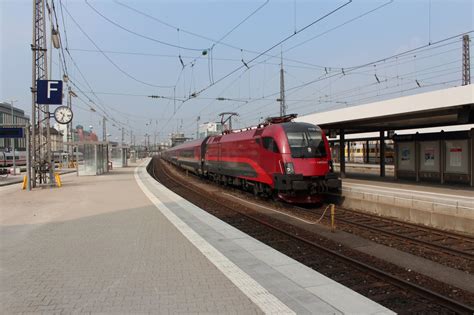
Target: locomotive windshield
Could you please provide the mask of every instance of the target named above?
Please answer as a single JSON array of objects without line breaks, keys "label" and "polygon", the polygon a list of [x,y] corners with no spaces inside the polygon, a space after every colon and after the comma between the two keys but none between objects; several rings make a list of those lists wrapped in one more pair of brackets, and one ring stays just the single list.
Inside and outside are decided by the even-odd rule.
[{"label": "locomotive windshield", "polygon": [[320,129],[314,126],[307,124],[301,125],[293,124],[285,128],[291,152],[293,158],[307,158],[326,157],[326,151],[325,146]]}]

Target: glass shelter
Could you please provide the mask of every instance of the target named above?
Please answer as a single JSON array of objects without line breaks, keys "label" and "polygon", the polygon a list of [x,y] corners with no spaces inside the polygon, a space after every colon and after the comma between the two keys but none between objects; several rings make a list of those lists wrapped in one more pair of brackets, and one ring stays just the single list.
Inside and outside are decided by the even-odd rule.
[{"label": "glass shelter", "polygon": [[74,152],[73,157],[77,164],[78,175],[100,175],[108,172],[109,148],[109,142],[74,142],[72,144],[74,148]]}]

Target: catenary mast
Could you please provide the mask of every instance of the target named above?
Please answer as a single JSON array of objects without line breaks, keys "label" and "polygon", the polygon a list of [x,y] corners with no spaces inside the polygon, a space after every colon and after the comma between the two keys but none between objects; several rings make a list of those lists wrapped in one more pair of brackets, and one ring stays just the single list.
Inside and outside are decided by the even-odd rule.
[{"label": "catenary mast", "polygon": [[33,188],[40,184],[53,184],[53,179],[54,163],[52,162],[49,105],[37,104],[36,99],[37,89],[36,80],[48,80],[47,57],[47,40],[46,31],[45,0],[33,0],[33,22],[32,43],[31,47],[32,53],[32,85],[31,89],[32,95],[31,140],[31,147],[30,151],[31,157],[31,183]]}]

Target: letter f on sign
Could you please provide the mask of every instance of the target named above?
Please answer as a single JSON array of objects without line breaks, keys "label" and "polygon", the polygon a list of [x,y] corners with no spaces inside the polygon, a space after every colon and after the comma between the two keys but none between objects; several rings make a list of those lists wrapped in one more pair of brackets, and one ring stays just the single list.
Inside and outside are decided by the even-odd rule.
[{"label": "letter f on sign", "polygon": [[47,84],[48,84],[47,89],[47,98],[50,99],[51,97],[51,91],[58,91],[57,86],[56,88],[51,86],[53,84],[58,84],[58,81],[48,81]]}]

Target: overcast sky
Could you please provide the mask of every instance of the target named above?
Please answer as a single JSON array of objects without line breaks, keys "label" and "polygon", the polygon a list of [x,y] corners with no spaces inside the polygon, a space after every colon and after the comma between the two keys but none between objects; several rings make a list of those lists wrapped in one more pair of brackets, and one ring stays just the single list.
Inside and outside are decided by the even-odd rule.
[{"label": "overcast sky", "polygon": [[[114,138],[120,136],[119,123],[128,131],[133,129],[138,141],[142,141],[143,135],[159,133],[158,138],[163,140],[178,129],[188,136],[194,136],[198,115],[201,122],[217,121],[219,112],[236,111],[241,115],[234,123],[235,128],[255,125],[263,116],[278,115],[280,53],[283,57],[288,113],[305,114],[337,107],[347,106],[461,84],[461,36],[448,40],[444,39],[473,30],[473,0],[420,1],[355,0],[345,6],[346,1],[189,1],[102,1],[54,0],[64,46],[68,48],[75,65],[66,53],[67,70],[79,99],[74,99],[75,124],[90,125],[101,135],[101,108],[119,124],[109,130]],[[14,104],[31,114],[31,75],[32,1],[14,0],[0,0],[1,37],[0,64],[0,101],[19,100]],[[58,50],[53,50],[51,79],[60,79],[62,75]],[[432,42],[430,46],[396,58],[382,59]],[[293,34],[287,41],[255,59],[261,53]],[[302,29],[341,6],[343,7],[308,28]],[[352,68],[378,60],[382,61],[366,67]],[[166,97],[152,99],[148,95]],[[229,100],[217,101],[218,96]]]}]

